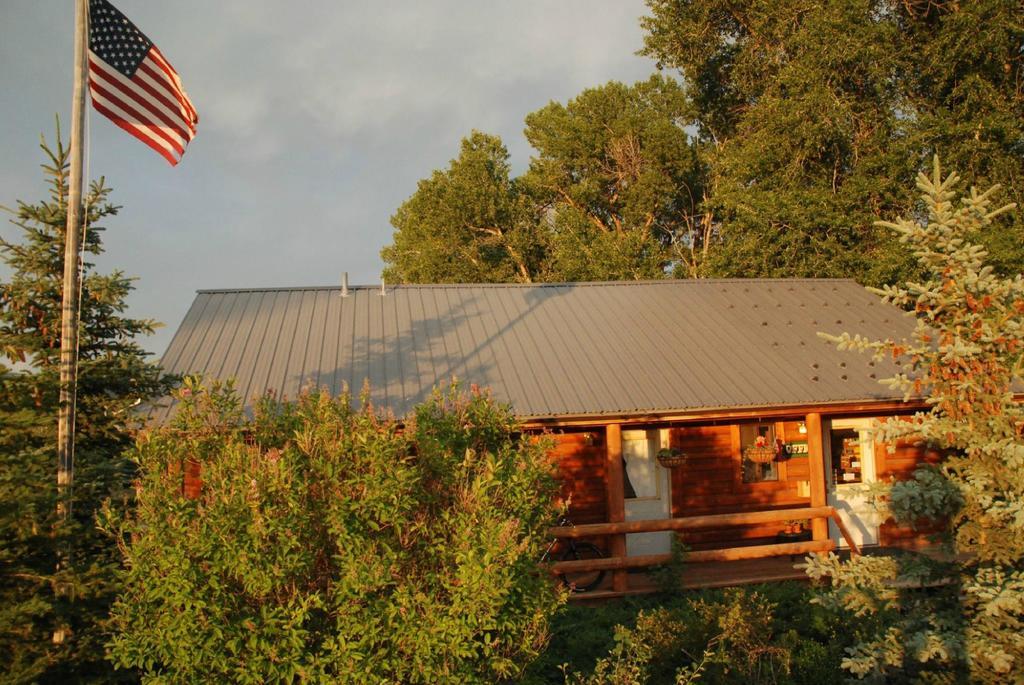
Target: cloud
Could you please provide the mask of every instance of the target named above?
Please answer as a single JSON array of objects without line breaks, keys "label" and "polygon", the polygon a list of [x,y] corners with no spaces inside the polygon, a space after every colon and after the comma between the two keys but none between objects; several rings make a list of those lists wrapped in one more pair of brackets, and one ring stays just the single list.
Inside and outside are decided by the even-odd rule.
[{"label": "cloud", "polygon": [[[563,101],[611,79],[629,81],[645,78],[654,68],[652,61],[633,55],[643,41],[637,18],[647,10],[641,0],[453,0],[366,2],[323,0],[285,3],[262,0],[182,0],[172,3],[120,0],[116,4],[153,39],[178,70],[200,114],[199,130],[180,167],[173,168],[94,114],[92,144],[93,172],[107,175],[125,212],[110,223],[102,265],[140,276],[129,314],[169,322],[146,346],[162,352],[198,288],[337,283],[341,271],[350,271],[354,282],[377,282],[381,266],[379,250],[391,241],[390,216],[421,179],[457,155],[459,139],[475,127],[502,136],[519,171],[526,166],[530,150],[522,135],[523,117],[551,100]],[[0,160],[0,205],[40,195],[23,189],[40,189],[35,142],[40,131],[50,131],[54,107],[67,108],[70,49],[52,49],[70,36],[65,9],[54,3],[13,3],[0,26],[0,56],[7,57],[0,79],[4,92],[21,94],[0,123],[0,142],[10,153]]]},{"label": "cloud", "polygon": [[[624,73],[619,64],[633,62],[630,75],[651,69],[629,54],[639,46],[636,8],[622,2],[595,12],[593,2],[542,2],[537,0],[514,3],[417,2],[321,6],[318,12],[295,12],[280,5],[280,14],[231,2],[224,9],[234,23],[257,28],[263,51],[275,54],[274,65],[260,63],[249,77],[268,78],[264,68],[274,71],[273,93],[262,92],[274,109],[268,116],[295,119],[297,115],[319,135],[338,140],[368,136],[376,140],[394,137],[396,127],[424,121],[465,130],[491,122],[521,121],[524,113],[521,94],[534,91],[534,102],[564,95],[564,82],[586,80],[592,86]],[[214,97],[230,97],[231,90]],[[246,135],[244,126],[236,134]]]}]

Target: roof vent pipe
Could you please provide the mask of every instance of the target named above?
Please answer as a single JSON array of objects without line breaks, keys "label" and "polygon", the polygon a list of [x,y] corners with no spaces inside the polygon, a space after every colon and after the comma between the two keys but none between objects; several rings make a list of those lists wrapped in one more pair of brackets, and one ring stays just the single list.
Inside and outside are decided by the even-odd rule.
[{"label": "roof vent pipe", "polygon": [[343,272],[342,276],[341,289],[341,296],[346,298],[349,294],[349,285],[348,272]]},{"label": "roof vent pipe", "polygon": [[386,293],[385,280],[383,273],[381,275],[381,290],[380,295],[385,297]]}]

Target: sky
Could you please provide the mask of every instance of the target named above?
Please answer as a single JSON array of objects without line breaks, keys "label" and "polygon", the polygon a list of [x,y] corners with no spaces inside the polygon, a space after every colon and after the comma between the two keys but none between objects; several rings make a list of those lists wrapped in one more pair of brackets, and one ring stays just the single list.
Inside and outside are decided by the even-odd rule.
[{"label": "sky", "polygon": [[[96,262],[100,271],[119,269],[139,279],[129,301],[129,315],[166,324],[141,344],[161,356],[198,289],[333,285],[348,271],[351,284],[380,284],[380,248],[392,242],[391,215],[423,179],[455,158],[461,138],[474,128],[503,137],[516,174],[527,166],[531,151],[522,134],[524,116],[553,100],[564,102],[586,89],[612,80],[633,83],[655,72],[654,62],[634,53],[643,45],[639,19],[647,10],[642,0],[363,0],[308,0],[291,3],[256,0],[112,1],[153,41],[176,68],[200,116],[197,136],[176,168],[94,111],[89,111],[89,176],[104,176],[122,212],[105,222],[105,254]],[[73,0],[0,0],[0,206],[43,199],[47,191],[40,168],[39,135],[53,136],[55,114],[69,122],[72,74]],[[2,220],[0,235],[17,240],[18,229]]]}]

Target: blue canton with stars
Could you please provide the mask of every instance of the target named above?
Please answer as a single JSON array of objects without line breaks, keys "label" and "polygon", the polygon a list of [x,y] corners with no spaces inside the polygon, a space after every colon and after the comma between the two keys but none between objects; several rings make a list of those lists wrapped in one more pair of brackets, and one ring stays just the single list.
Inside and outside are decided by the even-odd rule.
[{"label": "blue canton with stars", "polygon": [[136,26],[106,0],[89,0],[90,25],[89,48],[94,54],[126,77],[131,78],[148,53],[153,44]]}]

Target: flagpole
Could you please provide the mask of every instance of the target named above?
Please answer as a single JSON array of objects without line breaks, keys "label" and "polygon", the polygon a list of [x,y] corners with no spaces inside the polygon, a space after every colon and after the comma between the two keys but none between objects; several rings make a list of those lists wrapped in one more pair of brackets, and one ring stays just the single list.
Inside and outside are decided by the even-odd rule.
[{"label": "flagpole", "polygon": [[79,264],[82,246],[83,205],[82,201],[85,101],[86,96],[87,0],[75,0],[74,60],[69,179],[63,279],[57,460],[58,512],[65,521],[70,516],[74,478],[74,439],[77,384],[77,365],[80,294],[80,273]]}]

